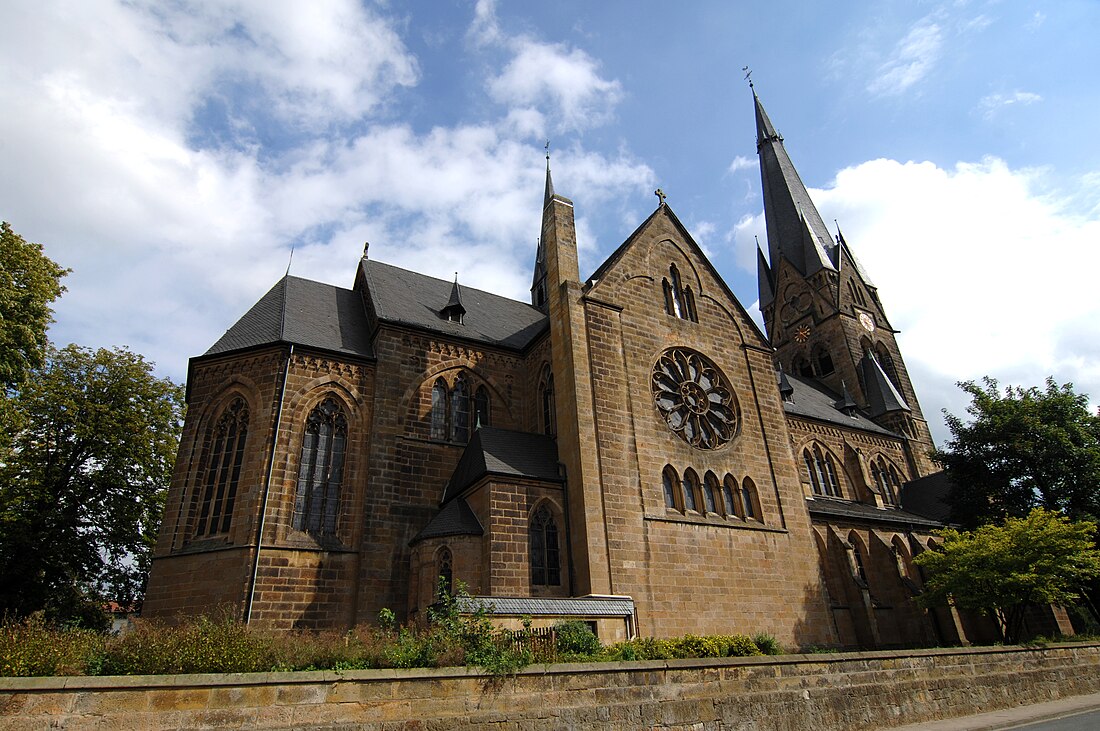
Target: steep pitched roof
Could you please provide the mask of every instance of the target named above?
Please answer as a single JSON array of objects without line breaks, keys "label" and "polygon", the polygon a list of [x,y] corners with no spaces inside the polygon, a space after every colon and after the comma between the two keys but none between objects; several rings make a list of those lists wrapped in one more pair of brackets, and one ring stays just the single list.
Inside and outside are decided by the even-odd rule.
[{"label": "steep pitched roof", "polygon": [[804,276],[809,276],[822,269],[835,269],[826,247],[832,247],[832,237],[785,150],[782,137],[776,132],[757,95],[753,92],[756,113],[757,139],[769,250],[769,259],[773,272],[777,268],[780,256],[789,259]]},{"label": "steep pitched roof", "polygon": [[887,413],[898,411],[911,411],[904,398],[889,379],[876,359],[866,352],[859,364],[865,387],[865,394],[869,403],[871,417],[877,417]]},{"label": "steep pitched roof", "polygon": [[598,286],[599,282],[611,268],[618,262],[658,215],[666,215],[688,244],[693,247],[711,276],[720,286],[727,297],[743,315],[748,328],[758,336],[762,344],[769,346],[767,337],[749,314],[740,300],[732,291],[686,228],[680,221],[672,209],[666,202],[662,202],[647,219],[640,224],[627,238],[596,270],[587,280],[589,286],[593,288]]},{"label": "steep pitched roof", "polygon": [[464,535],[474,535],[479,536],[484,534],[484,529],[477,517],[464,499],[459,498],[446,504],[434,518],[409,542],[410,546],[420,541],[430,538]]},{"label": "steep pitched roof", "polygon": [[362,357],[372,358],[374,354],[368,338],[368,328],[361,299],[354,291],[288,275],[279,281],[222,336],[204,355],[217,355],[270,344],[287,343]]},{"label": "steep pitched roof", "polygon": [[949,500],[953,485],[950,475],[945,471],[936,472],[906,483],[902,486],[900,497],[902,507],[907,511],[946,523],[951,522],[952,510]]},{"label": "steep pitched roof", "polygon": [[789,385],[794,389],[792,395],[783,402],[784,411],[788,414],[846,427],[894,437],[900,436],[880,426],[869,419],[858,409],[854,409],[851,417],[838,409],[836,405],[842,397],[814,380],[786,373]]},{"label": "steep pitched roof", "polygon": [[547,316],[531,305],[465,286],[461,290],[461,302],[465,310],[462,323],[448,321],[439,314],[449,301],[454,288],[453,283],[376,261],[364,259],[360,264],[369,296],[380,321],[431,331],[452,337],[479,342],[521,351],[550,326]]},{"label": "steep pitched roof", "polygon": [[558,457],[556,443],[550,436],[490,427],[481,427],[475,431],[448,483],[443,502],[449,501],[486,475],[534,479],[558,483],[562,481],[558,468]]}]

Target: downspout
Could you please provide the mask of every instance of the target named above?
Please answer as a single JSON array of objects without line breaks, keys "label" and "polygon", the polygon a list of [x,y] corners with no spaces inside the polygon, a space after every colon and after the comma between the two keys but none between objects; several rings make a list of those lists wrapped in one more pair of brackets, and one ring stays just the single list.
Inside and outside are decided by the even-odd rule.
[{"label": "downspout", "polygon": [[278,401],[268,469],[264,485],[259,525],[256,538],[255,551],[250,580],[248,598],[245,615],[245,624],[250,623],[257,582],[259,561],[262,543],[263,532],[265,527],[270,488],[282,418],[283,405],[292,357],[295,345],[291,344],[288,351]]}]

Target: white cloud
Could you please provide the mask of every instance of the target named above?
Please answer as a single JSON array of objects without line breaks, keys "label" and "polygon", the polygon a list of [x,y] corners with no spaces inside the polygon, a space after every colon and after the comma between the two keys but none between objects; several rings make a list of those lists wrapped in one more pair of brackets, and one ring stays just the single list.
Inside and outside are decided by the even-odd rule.
[{"label": "white cloud", "polygon": [[867,86],[868,91],[874,94],[891,95],[903,93],[926,76],[938,60],[943,46],[943,32],[940,25],[926,17],[911,27],[905,37],[898,42],[887,60],[879,66],[877,73]]},{"label": "white cloud", "polygon": [[740,170],[747,169],[757,169],[758,162],[754,159],[739,155],[737,155],[731,163],[728,169],[729,173],[734,173]]},{"label": "white cloud", "polygon": [[996,93],[985,96],[979,101],[979,107],[987,120],[995,117],[998,112],[1013,105],[1027,106],[1042,100],[1040,95],[1032,92],[1016,91],[1008,94]]},{"label": "white cloud", "polygon": [[622,97],[622,87],[618,81],[605,79],[600,75],[598,62],[584,51],[561,43],[547,43],[528,35],[508,36],[500,29],[493,0],[479,0],[475,9],[475,17],[467,33],[477,46],[496,45],[507,49],[512,56],[502,71],[487,80],[487,89],[494,100],[512,109],[537,110],[560,131],[577,131],[604,124],[611,118],[614,109]]},{"label": "white cloud", "polygon": [[[375,120],[397,89],[417,83],[419,63],[405,47],[393,23],[352,2],[302,6],[298,4],[136,4],[91,0],[74,5],[3,6],[0,19],[7,32],[0,59],[9,77],[0,88],[0,103],[20,113],[0,115],[0,166],[11,173],[0,179],[3,218],[72,271],[51,335],[58,342],[129,346],[159,362],[162,372],[180,379],[188,357],[202,352],[285,271],[291,245],[296,246],[292,273],[349,286],[364,241],[371,241],[371,257],[450,279],[456,269],[463,283],[522,298],[538,232],[542,186],[541,146],[524,142],[545,125],[538,109],[512,109],[501,117],[420,131],[403,124]],[[554,153],[566,191],[593,204],[620,200],[625,192],[651,185],[653,172],[626,153],[599,155],[576,146]],[[205,114],[212,103],[226,108],[228,137],[211,137]],[[290,137],[290,146],[262,145],[256,129]]]}]

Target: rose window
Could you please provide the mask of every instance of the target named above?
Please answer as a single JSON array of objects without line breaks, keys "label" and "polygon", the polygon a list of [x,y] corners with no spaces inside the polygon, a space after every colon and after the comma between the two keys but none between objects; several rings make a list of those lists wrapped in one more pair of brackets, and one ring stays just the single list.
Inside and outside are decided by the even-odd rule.
[{"label": "rose window", "polygon": [[737,433],[738,419],[736,402],[725,376],[709,359],[693,350],[674,348],[664,352],[654,366],[652,380],[655,404],[671,430],[692,446],[701,449],[715,449],[729,442]]}]

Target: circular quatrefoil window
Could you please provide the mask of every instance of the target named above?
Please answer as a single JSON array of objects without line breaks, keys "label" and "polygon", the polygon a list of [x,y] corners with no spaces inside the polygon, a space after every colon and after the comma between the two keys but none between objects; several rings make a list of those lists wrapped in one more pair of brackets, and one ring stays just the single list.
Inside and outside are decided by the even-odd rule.
[{"label": "circular quatrefoil window", "polygon": [[723,446],[736,435],[738,428],[738,411],[736,401],[726,378],[714,363],[701,354],[687,348],[673,348],[663,352],[653,368],[652,384],[656,406],[671,430],[695,448],[710,450]]}]

